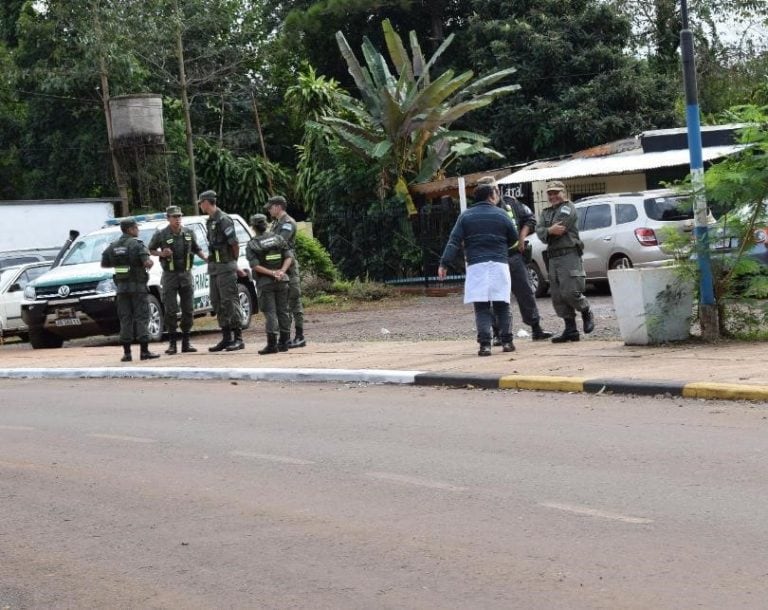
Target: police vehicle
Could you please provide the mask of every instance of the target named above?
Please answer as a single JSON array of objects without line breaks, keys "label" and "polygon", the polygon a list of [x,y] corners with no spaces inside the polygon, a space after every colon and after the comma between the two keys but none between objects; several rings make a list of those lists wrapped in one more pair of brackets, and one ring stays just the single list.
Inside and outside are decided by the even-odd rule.
[{"label": "police vehicle", "polygon": [[[72,242],[56,266],[26,286],[21,306],[23,319],[28,328],[29,340],[33,348],[60,348],[65,340],[98,335],[112,335],[120,331],[116,305],[116,288],[113,278],[114,270],[100,267],[102,251],[122,234],[119,225],[121,218],[108,220],[103,228],[79,237]],[[257,292],[245,254],[245,246],[252,236],[251,230],[240,216],[232,214],[240,247],[238,266],[248,275],[238,278],[242,328],[248,328],[252,316],[257,310]],[[149,272],[150,333],[153,341],[160,341],[164,331],[161,281],[162,269],[156,257],[152,257],[155,263]],[[195,285],[194,296],[194,316],[198,317],[211,313],[209,282],[206,263],[195,255],[192,270]],[[133,216],[139,227],[139,239],[148,244],[155,231],[167,225],[165,213],[154,214]],[[200,247],[208,254],[205,223],[208,216],[190,216],[183,219],[183,226],[192,230]]]}]

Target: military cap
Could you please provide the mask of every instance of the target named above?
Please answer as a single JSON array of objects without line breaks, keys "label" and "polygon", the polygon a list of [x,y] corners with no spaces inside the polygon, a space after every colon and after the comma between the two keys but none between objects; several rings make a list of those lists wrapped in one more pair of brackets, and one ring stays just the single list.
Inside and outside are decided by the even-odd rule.
[{"label": "military cap", "polygon": [[268,210],[274,205],[280,205],[285,210],[287,206],[287,202],[284,196],[279,196],[274,196],[270,197],[264,207],[264,210]]},{"label": "military cap", "polygon": [[556,191],[563,192],[567,190],[563,182],[559,181],[552,181],[547,184],[546,191],[549,192],[558,192]]},{"label": "military cap", "polygon": [[477,180],[477,186],[486,185],[496,187],[497,185],[496,179],[492,176],[484,176]]},{"label": "military cap", "polygon": [[137,221],[132,217],[127,217],[120,220],[120,225],[121,231],[126,232],[130,228],[137,225]]},{"label": "military cap", "polygon": [[198,203],[207,200],[213,203],[215,203],[217,199],[217,195],[215,191],[211,190],[206,190],[200,194],[198,199]]},{"label": "military cap", "polygon": [[175,205],[167,206],[166,213],[167,216],[182,215],[182,211],[180,207]]},{"label": "military cap", "polygon": [[264,224],[267,223],[267,219],[266,215],[259,213],[253,214],[250,218],[249,222],[250,226],[256,226],[260,224]]}]

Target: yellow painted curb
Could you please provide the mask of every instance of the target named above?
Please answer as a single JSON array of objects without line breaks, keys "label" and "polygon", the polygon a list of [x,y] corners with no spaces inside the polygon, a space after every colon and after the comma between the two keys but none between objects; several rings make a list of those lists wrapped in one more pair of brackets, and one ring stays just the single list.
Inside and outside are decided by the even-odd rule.
[{"label": "yellow painted curb", "polygon": [[540,376],[509,375],[501,377],[499,381],[499,389],[517,389],[538,390],[571,392],[580,392],[584,391],[584,383],[585,379],[572,377]]},{"label": "yellow painted curb", "polygon": [[768,386],[756,386],[722,383],[718,383],[696,382],[698,383],[688,383],[683,388],[682,393],[683,397],[698,398],[718,399],[768,401]]}]

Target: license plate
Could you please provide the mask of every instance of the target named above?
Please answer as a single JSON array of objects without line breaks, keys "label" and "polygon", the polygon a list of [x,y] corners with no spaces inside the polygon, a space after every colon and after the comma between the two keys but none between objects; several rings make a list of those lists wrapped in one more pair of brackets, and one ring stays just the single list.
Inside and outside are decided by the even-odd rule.
[{"label": "license plate", "polygon": [[54,324],[57,326],[72,326],[81,325],[81,320],[78,318],[60,318],[55,320]]}]

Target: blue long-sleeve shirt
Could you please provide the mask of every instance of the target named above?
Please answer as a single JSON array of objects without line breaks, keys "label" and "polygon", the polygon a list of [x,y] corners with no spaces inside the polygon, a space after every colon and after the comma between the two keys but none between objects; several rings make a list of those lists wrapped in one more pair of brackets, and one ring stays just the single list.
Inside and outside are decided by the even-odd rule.
[{"label": "blue long-sleeve shirt", "polygon": [[488,261],[508,263],[508,248],[518,240],[518,232],[516,227],[505,211],[486,201],[478,203],[461,214],[454,225],[440,260],[440,266],[447,267],[458,255],[463,245],[467,266]]}]

